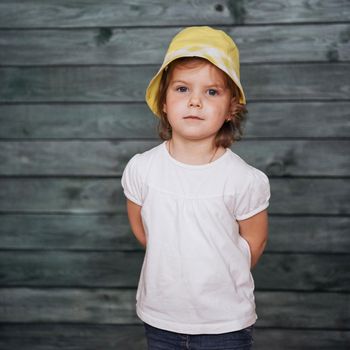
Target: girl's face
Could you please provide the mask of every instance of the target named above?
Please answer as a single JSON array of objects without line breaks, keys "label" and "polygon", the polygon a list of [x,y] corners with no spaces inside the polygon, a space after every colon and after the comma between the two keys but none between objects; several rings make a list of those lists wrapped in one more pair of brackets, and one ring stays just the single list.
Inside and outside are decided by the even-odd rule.
[{"label": "girl's face", "polygon": [[166,101],[163,106],[163,110],[167,115],[168,120],[172,128],[172,136],[177,138],[177,136],[188,139],[214,139],[218,131],[227,118],[230,118],[236,102],[227,85],[225,74],[219,69],[209,62],[205,62],[192,67],[176,65],[171,73],[166,94]]}]

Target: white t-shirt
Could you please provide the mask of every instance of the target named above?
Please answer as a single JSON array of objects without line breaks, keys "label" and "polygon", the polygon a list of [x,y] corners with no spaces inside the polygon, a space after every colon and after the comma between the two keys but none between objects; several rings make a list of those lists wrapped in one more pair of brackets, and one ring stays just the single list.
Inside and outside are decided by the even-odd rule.
[{"label": "white t-shirt", "polygon": [[270,195],[270,187],[268,177],[261,171],[247,163],[229,148],[217,159],[210,163],[201,165],[192,165],[179,162],[168,153],[165,141],[157,146],[142,153],[135,154],[129,161],[124,170],[121,181],[125,196],[142,207],[141,214],[147,241],[147,244],[136,295],[136,313],[141,320],[157,328],[187,334],[218,334],[242,329],[255,323],[257,316],[255,311],[254,282],[250,269],[251,252],[248,242],[240,235],[237,221],[248,218],[268,207]]}]

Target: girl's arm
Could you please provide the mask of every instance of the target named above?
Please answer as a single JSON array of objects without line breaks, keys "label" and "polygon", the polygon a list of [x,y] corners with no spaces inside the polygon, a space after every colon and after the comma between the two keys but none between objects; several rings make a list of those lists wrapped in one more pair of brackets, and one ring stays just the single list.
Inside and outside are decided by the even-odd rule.
[{"label": "girl's arm", "polygon": [[139,242],[140,242],[143,247],[146,247],[147,243],[146,241],[146,237],[141,217],[141,209],[142,207],[135,203],[127,199],[127,211],[130,224],[133,233]]},{"label": "girl's arm", "polygon": [[257,214],[245,220],[237,221],[239,225],[239,230],[242,237],[248,241],[250,247],[251,253],[251,269],[255,266],[263,252],[267,242],[268,234],[268,217],[267,208]]}]

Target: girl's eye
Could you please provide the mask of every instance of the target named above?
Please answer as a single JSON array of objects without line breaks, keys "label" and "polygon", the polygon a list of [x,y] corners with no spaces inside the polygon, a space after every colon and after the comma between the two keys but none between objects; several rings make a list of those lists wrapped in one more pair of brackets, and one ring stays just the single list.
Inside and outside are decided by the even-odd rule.
[{"label": "girl's eye", "polygon": [[176,89],[176,90],[180,92],[186,92],[187,91],[187,87],[181,86]]},{"label": "girl's eye", "polygon": [[208,91],[209,95],[214,96],[218,94],[218,91],[214,89],[209,89]]}]

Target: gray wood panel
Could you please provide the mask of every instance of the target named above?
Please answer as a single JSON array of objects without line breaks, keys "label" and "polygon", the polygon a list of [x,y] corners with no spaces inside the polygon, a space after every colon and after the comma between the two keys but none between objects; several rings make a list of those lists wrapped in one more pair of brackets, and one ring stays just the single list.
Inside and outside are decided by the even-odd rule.
[{"label": "gray wood panel", "polygon": [[[136,251],[143,249],[131,232],[126,213],[117,214],[113,213],[109,215],[97,214],[84,215],[76,213],[72,215],[66,214],[8,214],[2,213],[0,229],[0,249],[21,253],[21,251],[29,249],[77,251],[106,250]],[[350,218],[345,216],[317,216],[275,215],[271,214],[269,220],[270,224],[269,231],[269,239],[265,252],[314,253],[350,253],[350,236],[347,232],[350,225]]]},{"label": "gray wood panel", "polygon": [[[150,111],[146,104],[123,103],[109,104],[80,103],[68,104],[53,103],[51,104],[0,104],[0,138],[8,140],[15,139],[79,139],[159,139],[156,130],[158,120]],[[333,138],[350,137],[350,102],[346,101],[315,102],[283,101],[276,102],[252,102],[247,105],[248,111],[247,120],[244,126],[244,139],[251,138],[266,138],[270,139],[287,137],[288,139],[299,138]]]},{"label": "gray wood panel", "polygon": [[[111,213],[125,212],[125,199],[119,179],[111,178],[90,179],[86,177],[82,178],[21,178],[11,177],[9,178],[0,178],[0,211],[10,213],[68,213],[72,214]],[[350,193],[350,182],[345,178],[273,178],[270,180],[271,186],[271,192],[273,196],[269,209],[272,214],[305,215],[350,215],[350,202],[348,201]]]},{"label": "gray wood panel", "polygon": [[[119,67],[113,66],[104,66],[74,67],[67,66],[63,67],[0,67],[0,102],[113,102],[143,102],[146,87],[158,67],[152,66]],[[290,100],[295,101],[306,100],[349,100],[350,94],[350,63],[317,63],[313,64],[301,63],[299,64],[262,64],[242,66],[242,83],[245,88],[248,101],[259,100],[271,101],[276,100]]]},{"label": "gray wood panel", "polygon": [[312,217],[313,216],[298,216],[292,215],[276,217],[272,215],[269,219],[269,239],[267,244],[266,251],[277,252],[300,252],[346,253],[350,253],[350,245],[349,224],[350,218],[345,216],[330,216],[324,215]]},{"label": "gray wood panel", "polygon": [[273,253],[265,253],[261,258],[258,264],[252,269],[256,290],[304,291],[311,292],[313,291],[322,292],[334,291],[332,292],[349,292],[350,280],[350,260],[348,252],[345,254],[298,254],[290,254],[285,252],[281,254]]},{"label": "gray wood panel", "polygon": [[[78,140],[66,141],[34,141],[25,141],[0,142],[0,160],[1,164],[0,175],[13,176],[43,175],[66,176],[120,176],[128,160],[135,153],[145,151],[159,144],[159,141],[144,142],[140,141],[127,142],[107,141],[82,141]],[[302,140],[248,141],[244,139],[230,146],[232,150],[248,162],[261,169],[271,176],[326,176],[330,177],[345,176],[350,176],[350,159],[348,155],[350,147],[350,140]]]},{"label": "gray wood panel", "polygon": [[89,350],[147,350],[147,346],[144,331],[143,325],[114,325],[82,324],[27,324],[23,325],[19,324],[8,324],[4,325],[0,325],[0,349],[5,350],[76,350],[80,349]]},{"label": "gray wood panel", "polygon": [[[32,288],[28,287],[20,288],[2,287],[0,291],[0,322],[13,323],[83,323],[106,324],[142,324],[135,312],[135,289],[91,288]],[[260,327],[299,328],[312,329],[321,328],[349,330],[350,314],[349,310],[350,300],[350,294],[346,293],[316,292],[310,293],[291,291],[256,291],[257,314],[261,316],[255,324]]]},{"label": "gray wood panel", "polygon": [[[92,251],[69,252],[65,251],[37,251],[0,251],[0,285],[4,286],[33,287],[109,287],[132,287],[136,288],[142,264],[144,252],[118,252],[104,251],[100,252]],[[343,292],[350,292],[350,260],[348,254],[279,254],[266,252],[252,272],[255,282],[256,291],[261,290]]]},{"label": "gray wood panel", "polygon": [[350,332],[341,330],[336,331],[322,330],[311,330],[301,329],[297,330],[291,329],[278,329],[256,328],[254,336],[254,350],[299,350],[303,349],[308,350],[335,350],[333,349],[342,350],[347,350],[350,342]]},{"label": "gray wood panel", "polygon": [[[94,350],[98,349],[109,350],[123,349],[132,350],[146,350],[147,348],[143,325],[123,325],[59,324],[8,324],[6,325],[0,325],[0,346],[2,350],[59,350],[61,349],[72,350],[82,349],[87,350]],[[350,341],[350,331],[346,330],[326,330],[263,328],[256,326],[253,333],[254,343],[254,350],[298,350],[302,349],[315,350],[334,350],[335,345],[337,350],[348,350],[348,345]]]},{"label": "gray wood panel", "polygon": [[[93,65],[118,64],[122,65],[161,64],[165,52],[170,40],[181,28],[149,28],[111,29],[109,36],[104,41],[101,38],[105,29],[53,30],[12,30],[0,31],[0,61],[4,65],[38,66],[43,65]],[[241,63],[294,62],[321,61],[350,61],[350,26],[346,24],[321,25],[296,25],[291,27],[283,25],[225,28],[219,27],[233,37],[239,47]]]},{"label": "gray wood panel", "polygon": [[37,1],[33,0],[1,1],[0,6],[0,22],[2,28],[11,28],[15,27],[28,28],[82,27],[107,26],[153,26],[223,24],[227,25],[242,24],[293,23],[337,22],[348,21],[350,14],[350,8],[347,0],[318,1],[291,0],[283,2],[277,0],[261,1],[257,0],[243,1],[224,0],[216,3],[210,0],[194,1],[179,0],[174,2],[170,0],[154,0],[150,2],[143,0],[136,0],[131,3],[125,0],[117,1],[104,0],[99,2],[62,0],[58,2],[54,0]]},{"label": "gray wood panel", "polygon": [[350,313],[350,293],[330,293],[318,292],[309,293],[293,291],[285,292],[263,292],[261,291],[256,293],[256,303],[257,311],[262,317],[258,320],[256,324],[262,327],[270,327],[306,329],[310,328],[313,329],[322,328],[344,330],[349,329]]}]

